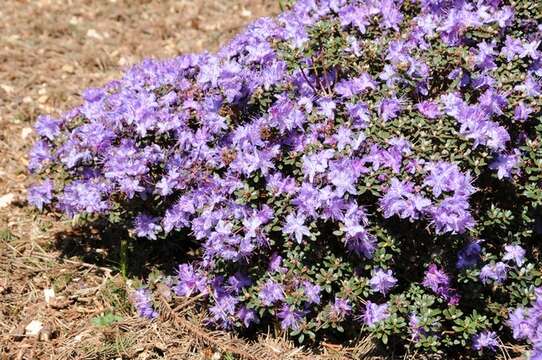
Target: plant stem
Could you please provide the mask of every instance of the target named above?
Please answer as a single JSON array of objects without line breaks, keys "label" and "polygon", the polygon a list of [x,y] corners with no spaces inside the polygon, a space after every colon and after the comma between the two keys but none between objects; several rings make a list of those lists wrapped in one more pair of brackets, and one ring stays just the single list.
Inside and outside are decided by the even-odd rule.
[{"label": "plant stem", "polygon": [[128,255],[129,249],[128,244],[128,240],[126,236],[122,236],[120,240],[120,259],[119,263],[120,267],[120,271],[123,277],[127,278],[128,268]]}]

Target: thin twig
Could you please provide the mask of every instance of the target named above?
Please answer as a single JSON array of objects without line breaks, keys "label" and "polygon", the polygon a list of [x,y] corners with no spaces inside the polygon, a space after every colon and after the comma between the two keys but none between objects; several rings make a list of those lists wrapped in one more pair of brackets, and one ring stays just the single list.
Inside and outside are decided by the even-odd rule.
[{"label": "thin twig", "polygon": [[98,266],[94,264],[90,264],[85,262],[72,260],[44,254],[39,254],[36,253],[32,254],[34,257],[39,258],[46,260],[60,261],[76,265],[87,268],[100,270],[104,272],[108,275],[110,275],[113,271],[112,269],[105,267]]},{"label": "thin twig", "polygon": [[316,89],[309,80],[304,71],[302,67],[300,68],[302,75],[307,83],[311,88],[315,94],[315,95],[319,93],[317,91]]}]

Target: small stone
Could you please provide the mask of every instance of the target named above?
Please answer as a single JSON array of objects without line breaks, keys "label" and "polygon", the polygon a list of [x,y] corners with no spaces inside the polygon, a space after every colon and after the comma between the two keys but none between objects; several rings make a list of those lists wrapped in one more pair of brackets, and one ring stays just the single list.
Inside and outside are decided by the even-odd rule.
[{"label": "small stone", "polygon": [[32,320],[25,328],[25,335],[30,336],[38,336],[43,327],[43,323],[41,321],[37,320]]},{"label": "small stone", "polygon": [[92,38],[98,40],[103,40],[103,36],[98,33],[95,29],[88,29],[86,35],[88,38]]},{"label": "small stone", "polygon": [[44,289],[44,295],[45,301],[49,306],[51,303],[51,301],[55,299],[55,292],[53,288],[48,288]]},{"label": "small stone", "polygon": [[73,26],[80,24],[78,23],[82,23],[81,22],[80,18],[73,16],[72,16],[69,21],[70,25],[75,25]]},{"label": "small stone", "polygon": [[75,72],[75,70],[73,66],[69,64],[66,64],[62,66],[62,71],[67,72],[65,73],[69,73],[71,74]]},{"label": "small stone", "polygon": [[252,12],[249,10],[245,8],[242,8],[241,13],[240,12],[241,17],[246,18],[248,18],[252,16]]},{"label": "small stone", "polygon": [[58,310],[64,309],[68,307],[72,302],[64,297],[60,297],[52,299],[50,304],[51,308]]},{"label": "small stone", "polygon": [[48,326],[44,326],[40,332],[39,333],[39,340],[42,341],[47,341],[51,340],[53,333],[52,329]]},{"label": "small stone", "polygon": [[9,85],[4,84],[0,84],[0,88],[2,88],[5,92],[9,94],[13,92],[14,92],[14,87],[13,87]]},{"label": "small stone", "polygon": [[0,208],[3,208],[9,206],[15,199],[15,194],[11,193],[10,193],[0,196]]},{"label": "small stone", "polygon": [[21,137],[23,140],[28,138],[28,137],[32,132],[33,131],[32,128],[28,127],[26,127],[21,130]]},{"label": "small stone", "polygon": [[128,65],[132,62],[129,58],[123,57],[121,57],[118,61],[118,65],[122,67],[124,67]]},{"label": "small stone", "polygon": [[5,279],[1,280],[0,281],[0,295],[4,293],[5,292],[7,292],[8,288],[7,280]]}]

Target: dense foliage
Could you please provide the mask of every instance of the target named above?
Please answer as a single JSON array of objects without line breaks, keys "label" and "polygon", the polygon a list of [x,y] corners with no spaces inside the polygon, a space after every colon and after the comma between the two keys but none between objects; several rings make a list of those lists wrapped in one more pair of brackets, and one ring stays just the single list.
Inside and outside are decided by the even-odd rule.
[{"label": "dense foliage", "polygon": [[[59,119],[40,116],[35,129],[41,137],[31,152],[30,169],[44,178],[29,190],[29,201],[40,209],[59,210],[70,216],[105,217],[143,242],[164,238],[197,247],[192,262],[180,265],[177,280],[171,285],[179,297],[203,293],[211,325],[228,329],[266,326],[275,322],[300,341],[338,336],[345,340],[370,332],[385,344],[429,352],[489,353],[508,342],[531,343],[533,359],[542,359],[541,283],[542,185],[542,3],[528,0],[299,0],[275,19],[261,18],[216,54],[187,55],[166,61],[148,60],[128,71],[122,79],[83,93],[84,103]],[[146,289],[135,294],[141,316],[156,317]]]}]

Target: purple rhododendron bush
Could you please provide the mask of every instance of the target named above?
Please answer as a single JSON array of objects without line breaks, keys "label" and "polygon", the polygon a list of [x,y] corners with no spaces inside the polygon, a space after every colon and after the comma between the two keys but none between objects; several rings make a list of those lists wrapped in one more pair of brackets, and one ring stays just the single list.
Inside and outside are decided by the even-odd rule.
[{"label": "purple rhododendron bush", "polygon": [[[474,358],[508,352],[509,344],[528,345],[531,359],[542,359],[542,115],[542,2],[526,0],[302,0],[291,4],[276,19],[260,18],[216,54],[187,55],[168,60],[147,60],[127,71],[122,79],[83,92],[84,103],[60,118],[40,117],[35,128],[40,137],[31,152],[30,170],[36,174],[36,184],[29,191],[29,201],[38,208],[88,220],[105,219],[140,243],[159,241],[178,242],[193,250],[169,285],[179,297],[200,296],[200,305],[209,311],[209,326],[237,331],[265,331],[275,324],[301,342],[314,343],[330,338],[344,341],[371,334],[389,352],[460,354]],[[151,288],[140,288],[134,296],[140,316],[156,318]]]}]

